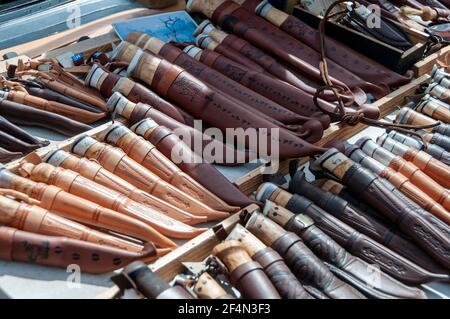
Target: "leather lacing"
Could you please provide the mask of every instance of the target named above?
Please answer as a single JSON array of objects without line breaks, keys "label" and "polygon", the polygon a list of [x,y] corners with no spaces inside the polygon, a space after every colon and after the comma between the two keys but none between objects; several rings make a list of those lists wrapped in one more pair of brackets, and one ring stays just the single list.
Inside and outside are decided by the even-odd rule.
[{"label": "leather lacing", "polygon": [[[332,83],[329,75],[327,61],[325,37],[325,26],[329,19],[339,15],[345,14],[349,10],[348,6],[346,9],[331,13],[335,7],[343,3],[356,6],[358,4],[353,0],[337,0],[328,7],[318,26],[320,46],[321,62],[320,60],[319,68],[322,79],[325,85],[318,88],[314,94],[313,99],[315,105],[324,113],[334,117],[338,116],[340,122],[349,125],[355,125],[359,123],[365,124],[365,125],[378,127],[386,129],[391,129],[419,137],[423,142],[426,149],[428,143],[421,134],[418,133],[414,130],[427,129],[440,125],[442,123],[438,122],[433,124],[425,125],[415,125],[396,123],[392,123],[369,118],[365,116],[362,110],[358,110],[354,112],[346,112],[342,97],[342,93],[345,91],[343,87]],[[337,112],[331,112],[323,108],[318,102],[319,94],[326,90],[331,90],[335,96],[338,103],[337,106]]]}]

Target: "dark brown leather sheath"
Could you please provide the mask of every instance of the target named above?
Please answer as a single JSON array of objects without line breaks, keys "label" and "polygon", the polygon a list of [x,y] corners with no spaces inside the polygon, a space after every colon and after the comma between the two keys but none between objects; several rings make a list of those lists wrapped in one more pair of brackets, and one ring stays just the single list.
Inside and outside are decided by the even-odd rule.
[{"label": "dark brown leather sheath", "polygon": [[[408,240],[402,237],[397,230],[380,221],[369,214],[352,206],[345,200],[331,193],[325,191],[307,182],[304,178],[304,173],[299,172],[291,179],[290,190],[295,193],[306,197],[315,203],[316,205],[361,233],[366,235],[412,261],[418,265],[432,272],[439,273],[446,273],[445,269],[439,266],[428,254]],[[311,206],[307,209],[313,208]]]},{"label": "dark brown leather sheath", "polygon": [[12,152],[0,147],[0,163],[7,163],[23,156],[23,153],[17,152]]},{"label": "dark brown leather sheath", "polygon": [[[353,255],[361,258],[370,264],[378,264],[382,270],[403,282],[414,284],[419,284],[429,282],[435,280],[448,280],[449,276],[445,275],[433,274],[410,261],[393,251],[365,235],[357,231],[343,222],[313,204],[309,201],[305,202],[305,198],[298,195],[294,194],[285,207],[295,213],[305,213],[314,220],[315,224],[323,231],[331,237],[340,245]],[[307,206],[312,206],[313,209],[306,210]]]},{"label": "dark brown leather sheath", "polygon": [[263,267],[264,271],[276,288],[283,299],[314,299],[305,290],[286,264],[281,256],[276,251],[269,247],[266,248],[258,252],[252,256],[252,259],[259,263]]},{"label": "dark brown leather sheath", "polygon": [[72,264],[80,265],[81,271],[91,273],[104,273],[116,270],[125,266],[132,261],[148,257],[156,256],[156,249],[152,244],[148,244],[146,250],[140,253],[127,251],[112,247],[64,237],[57,237],[37,234],[8,227],[0,227],[0,259],[7,260],[39,264],[49,266],[64,268]]},{"label": "dark brown leather sheath", "polygon": [[230,281],[241,293],[245,298],[252,299],[281,299],[279,294],[268,277],[266,275],[261,265],[254,261],[248,261],[234,269],[230,276]]},{"label": "dark brown leather sheath", "polygon": [[431,256],[442,265],[450,270],[450,239],[420,215],[403,203],[403,201],[394,194],[382,183],[378,177],[355,162],[345,174],[343,178],[343,182],[362,199],[376,208],[393,222],[398,225],[403,232],[408,235]]},{"label": "dark brown leather sheath", "polygon": [[[212,165],[200,159],[195,161],[182,161],[178,163],[175,163],[179,168],[217,196],[230,205],[237,206],[242,208],[249,205],[253,202],[246,196]],[[151,134],[146,137],[162,154],[169,158],[172,156],[172,149],[177,145],[183,147],[183,153],[190,158],[198,158],[198,156],[193,153],[188,146],[183,143],[172,131],[163,126],[158,126],[153,130]]]},{"label": "dark brown leather sheath", "polygon": [[42,88],[31,86],[26,86],[27,91],[34,96],[40,97],[44,99],[49,100],[68,105],[81,109],[95,113],[102,113],[99,109],[92,106],[69,96],[67,96],[55,91],[44,87]]},{"label": "dark brown leather sheath", "polygon": [[296,234],[288,232],[279,238],[272,244],[272,248],[280,254],[284,259],[286,263],[297,277],[301,281],[312,285],[322,290],[328,296],[333,299],[365,299],[365,297],[354,288],[346,284],[332,274],[328,268],[324,265],[320,259],[315,256]]},{"label": "dark brown leather sheath", "polygon": [[[226,1],[219,6],[214,12],[211,18],[212,21],[219,25],[225,30],[232,30],[236,35],[240,36],[258,46],[275,55],[294,66],[300,72],[305,72],[308,66],[317,70],[315,77],[319,78],[317,71],[319,66],[320,56],[318,52],[306,45],[300,42],[293,37],[269,23],[262,18],[235,3],[231,1]],[[330,76],[336,79],[335,83],[344,83],[349,87],[353,89],[358,87],[364,90],[372,93],[376,96],[381,96],[386,93],[386,89],[363,80],[354,74],[333,62],[329,64]]]},{"label": "dark brown leather sheath", "polygon": [[0,130],[0,147],[7,149],[8,151],[15,152],[28,153],[42,146],[39,145],[27,143],[23,141]]},{"label": "dark brown leather sheath", "polygon": [[[315,146],[288,131],[276,125],[264,118],[254,113],[254,111],[247,109],[231,101],[223,95],[210,89],[194,77],[181,69],[178,69],[179,74],[171,83],[167,83],[167,87],[161,87],[161,83],[165,83],[165,79],[174,71],[174,66],[162,59],[153,80],[152,87],[157,87],[155,90],[184,108],[191,114],[224,131],[228,128],[254,128],[279,129],[279,143],[284,146],[279,148],[280,158],[282,159],[307,156],[322,151],[321,148]],[[322,136],[322,127],[320,122],[308,122],[303,125],[303,135],[311,140],[316,140]],[[249,146],[237,133],[237,142],[242,145]],[[268,152],[271,153],[271,142],[267,147]],[[313,127],[308,126],[311,123]]]},{"label": "dark brown leather sheath", "polygon": [[[343,248],[316,226],[312,225],[305,227],[294,215],[289,222],[285,225],[285,229],[293,232],[300,236],[308,247],[319,257],[326,262],[338,268],[331,268],[332,272],[346,282],[358,289],[366,295],[373,298],[382,299],[400,298],[405,299],[426,299],[425,295],[421,290],[406,286],[382,272],[378,273],[378,281],[370,284],[367,282],[367,278],[370,274],[370,265],[364,261],[351,255]],[[337,269],[341,271],[332,271]]]},{"label": "dark brown leather sheath", "polygon": [[75,121],[60,115],[41,110],[22,104],[17,103],[3,99],[0,99],[0,114],[13,123],[19,125],[28,125],[42,127],[59,133],[66,136],[73,136],[89,130],[92,128],[91,126]]},{"label": "dark brown leather sheath", "polygon": [[0,130],[25,142],[29,144],[33,144],[43,146],[47,146],[49,143],[49,141],[39,139],[30,134],[21,128],[13,124],[6,119],[4,117],[0,116]]},{"label": "dark brown leather sheath", "polygon": [[[320,120],[324,128],[329,127],[329,117],[323,114],[314,104],[312,96],[294,87],[279,80],[273,78],[264,73],[259,73],[242,66],[227,58],[213,51],[203,50],[200,57],[200,61],[206,64],[232,79],[268,98],[283,106],[291,111],[305,116],[309,116]],[[333,110],[335,106],[329,102],[321,101],[327,109]]]},{"label": "dark brown leather sheath", "polygon": [[[403,76],[390,70],[384,66],[368,58],[363,55],[328,36],[325,36],[326,50],[327,58],[342,66],[342,67],[363,79],[382,87],[386,85],[390,88],[394,88],[408,82],[412,79],[413,73],[408,71],[407,76]],[[310,26],[294,16],[290,15],[280,26],[281,29],[314,50],[320,53],[319,31]],[[260,0],[246,0],[243,6],[253,12],[260,3]]]},{"label": "dark brown leather sheath", "polygon": [[280,105],[275,101],[263,96],[259,92],[240,84],[236,78],[230,78],[191,57],[178,48],[169,44],[165,44],[162,48],[159,53],[166,60],[179,66],[197,78],[211,85],[218,90],[235,98],[243,104],[261,112],[266,115],[285,124],[291,124],[304,123],[311,119],[308,117],[304,117],[291,111]]},{"label": "dark brown leather sheath", "polygon": [[222,43],[218,43],[218,44],[214,49],[214,51],[244,66],[245,66],[250,69],[259,72],[265,72],[265,68],[261,66],[252,60],[230,46],[226,45]]}]

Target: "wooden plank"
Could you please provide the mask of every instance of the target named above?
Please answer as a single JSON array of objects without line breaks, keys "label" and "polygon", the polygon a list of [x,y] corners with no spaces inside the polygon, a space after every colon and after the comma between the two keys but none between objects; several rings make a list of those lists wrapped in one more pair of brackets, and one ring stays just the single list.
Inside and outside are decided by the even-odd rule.
[{"label": "wooden plank", "polygon": [[445,46],[438,50],[438,51],[431,54],[424,59],[414,64],[413,69],[414,72],[417,77],[419,77],[425,74],[428,74],[432,69],[432,68],[436,62],[436,60],[438,60],[442,61],[445,57],[450,51],[450,46]]}]

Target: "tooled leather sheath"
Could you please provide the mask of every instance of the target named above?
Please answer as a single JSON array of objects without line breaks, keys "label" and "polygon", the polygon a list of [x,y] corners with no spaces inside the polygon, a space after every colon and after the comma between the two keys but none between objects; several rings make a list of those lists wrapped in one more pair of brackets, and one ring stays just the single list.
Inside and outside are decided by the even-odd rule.
[{"label": "tooled leather sheath", "polygon": [[[76,172],[86,178],[110,189],[114,190],[139,203],[170,217],[187,224],[191,225],[200,223],[206,221],[206,218],[199,216],[194,216],[140,189],[105,169],[95,161],[89,160],[85,158],[80,158],[61,150],[55,150],[50,152],[44,157],[43,161],[57,167],[62,167]],[[40,158],[35,163],[40,164]],[[27,158],[28,161],[32,160]]]},{"label": "tooled leather sheath", "polygon": [[57,237],[37,234],[8,227],[0,227],[0,259],[5,260],[24,262],[62,268],[66,269],[68,265],[75,264],[79,265],[82,272],[95,273],[103,273],[110,272],[123,267],[135,260],[152,257],[156,257],[156,248],[150,243],[145,250],[139,253],[84,241],[65,237]]},{"label": "tooled leather sheath", "polygon": [[[241,84],[236,78],[230,78],[226,76],[205,64],[198,61],[187,54],[178,48],[170,44],[166,43],[162,47],[159,52],[149,51],[154,54],[158,54],[168,61],[179,66],[197,78],[211,85],[217,90],[233,97],[240,102],[285,124],[305,123],[311,118],[305,117],[293,112],[278,103],[273,99],[269,99],[258,92]],[[146,48],[147,42],[152,41],[152,37],[141,33],[130,33],[127,37],[127,41],[136,45],[142,48]]]},{"label": "tooled leather sheath", "polygon": [[246,196],[222,174],[213,166],[205,161],[197,155],[177,136],[170,130],[163,126],[158,126],[146,129],[145,127],[149,120],[145,120],[136,124],[133,129],[136,133],[141,135],[152,143],[164,155],[168,158],[172,158],[172,150],[177,146],[181,148],[182,152],[187,158],[187,160],[175,161],[176,165],[183,171],[227,203],[234,206],[243,207],[250,205],[253,202]]},{"label": "tooled leather sheath", "polygon": [[426,269],[436,273],[445,273],[445,270],[438,266],[434,260],[426,253],[421,249],[409,241],[403,238],[396,230],[384,223],[378,220],[366,212],[351,206],[347,201],[337,196],[322,190],[307,182],[304,178],[304,173],[299,171],[295,175],[291,180],[290,191],[297,194],[302,195],[313,201],[318,206],[335,217],[357,230],[412,261],[418,265]]},{"label": "tooled leather sheath", "polygon": [[102,134],[102,138],[107,142],[111,144],[119,147],[132,159],[154,173],[167,182],[177,187],[185,193],[208,206],[214,209],[227,212],[237,211],[240,207],[232,207],[228,205],[222,200],[198,183],[185,173],[160,152],[156,147],[142,137],[136,134],[122,124],[118,123],[112,125]]},{"label": "tooled leather sheath", "polygon": [[[309,143],[288,131],[259,116],[235,103],[223,95],[213,91],[207,87],[197,79],[188,73],[164,60],[158,61],[147,53],[141,53],[140,64],[155,63],[159,64],[149,85],[157,92],[170,99],[187,110],[194,116],[202,119],[208,123],[224,131],[228,128],[241,128],[245,130],[248,128],[271,129],[279,129],[279,137],[278,142],[284,146],[280,148],[279,153],[281,159],[297,157],[314,154],[322,151],[322,149]],[[317,136],[317,133],[322,134],[309,127],[307,122],[303,127],[305,136]],[[236,131],[237,144],[248,145],[245,137]],[[133,74],[138,77],[146,73],[144,68],[140,69],[138,65],[134,70]],[[125,44],[121,47],[117,47],[118,54],[117,58],[121,58],[120,50],[126,49],[132,49],[129,45]],[[265,143],[267,152],[271,154],[271,143]],[[262,143],[261,138],[257,137],[258,143]]]},{"label": "tooled leather sheath", "polygon": [[146,241],[152,241],[157,245],[161,247],[174,247],[177,245],[166,237],[161,235],[152,227],[138,220],[111,210],[85,199],[66,192],[58,187],[32,181],[14,174],[5,169],[0,169],[0,180],[2,187],[14,190],[25,194],[37,201],[36,205],[54,212],[67,218],[96,227],[99,227],[137,238]]},{"label": "tooled leather sheath", "polygon": [[[81,197],[105,207],[141,221],[149,225],[162,234],[174,238],[193,238],[205,230],[189,226],[164,215],[153,209],[138,203],[117,192],[86,178],[75,172],[59,167],[55,167],[46,163],[35,165],[28,163],[24,163],[19,170],[22,174],[35,181],[57,186],[69,193]],[[158,242],[163,242],[165,239],[155,232],[155,236],[162,237]]]},{"label": "tooled leather sheath", "polygon": [[61,236],[90,242],[102,245],[105,245],[133,252],[141,252],[143,247],[117,237],[109,235],[87,227],[83,225],[60,216],[46,210],[40,207],[17,202],[7,197],[0,196],[0,223],[18,229],[34,233],[51,236]]},{"label": "tooled leather sheath", "polygon": [[448,269],[450,268],[450,239],[437,228],[416,212],[403,203],[403,201],[390,191],[379,178],[368,170],[357,164],[335,149],[329,149],[318,161],[322,166],[334,174],[339,176],[346,185],[362,199],[369,203],[380,211],[401,229],[405,234],[410,236],[415,243],[421,247],[440,264]]},{"label": "tooled leather sheath", "polygon": [[120,149],[97,141],[90,137],[83,135],[74,142],[71,147],[72,152],[78,155],[97,160],[104,168],[124,179],[139,188],[179,208],[197,216],[206,216],[209,220],[222,219],[228,217],[228,213],[215,210],[207,206],[181,191],[177,188],[166,182],[136,162],[128,156]]}]

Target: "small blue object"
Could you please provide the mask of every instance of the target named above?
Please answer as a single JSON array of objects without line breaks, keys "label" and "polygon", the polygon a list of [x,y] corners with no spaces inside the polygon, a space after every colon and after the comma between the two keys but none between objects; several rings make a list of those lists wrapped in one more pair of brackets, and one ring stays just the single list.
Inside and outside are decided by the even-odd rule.
[{"label": "small blue object", "polygon": [[92,55],[92,59],[94,60],[98,60],[102,54],[102,52],[96,52]]},{"label": "small blue object", "polygon": [[72,60],[74,64],[74,65],[79,66],[77,65],[82,65],[84,62],[84,58],[83,54],[79,53],[77,54],[76,54],[72,56]]}]

